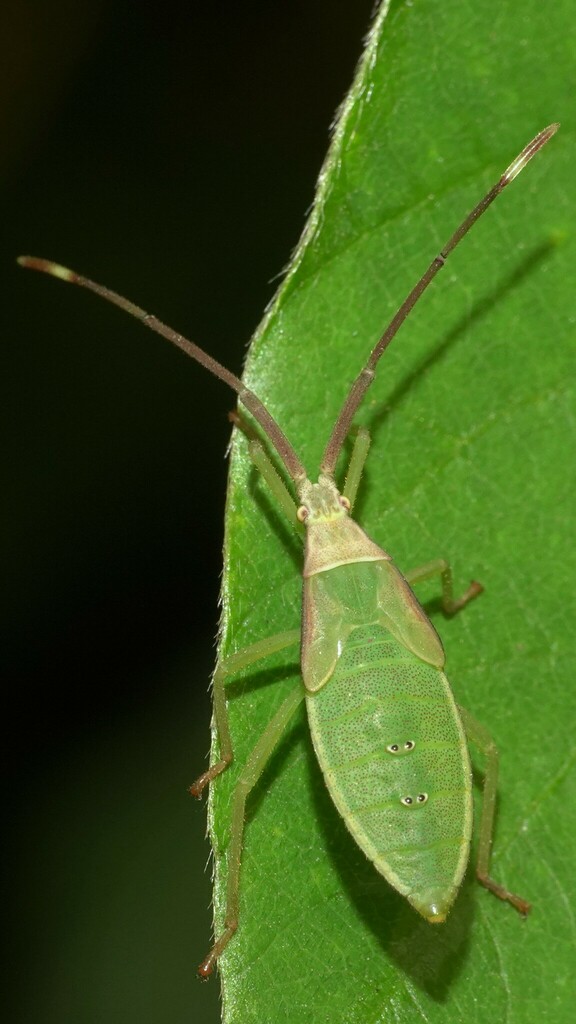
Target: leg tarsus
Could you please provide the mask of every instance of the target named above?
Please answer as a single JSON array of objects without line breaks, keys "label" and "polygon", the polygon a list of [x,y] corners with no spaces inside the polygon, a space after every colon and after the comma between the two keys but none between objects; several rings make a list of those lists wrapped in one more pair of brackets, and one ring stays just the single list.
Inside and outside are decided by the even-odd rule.
[{"label": "leg tarsus", "polygon": [[442,600],[443,608],[447,615],[452,615],[458,612],[472,600],[483,593],[484,589],[483,585],[476,581],[471,581],[470,585],[464,593],[457,599],[444,595]]},{"label": "leg tarsus", "polygon": [[212,765],[203,773],[197,778],[193,784],[189,786],[188,791],[190,795],[197,799],[201,799],[202,793],[206,785],[215,779],[219,775],[225,771],[228,766],[232,763],[233,757],[231,752],[228,757],[224,757]]},{"label": "leg tarsus", "polygon": [[501,885],[493,880],[490,876],[485,874],[477,867],[476,872],[477,880],[488,890],[500,899],[511,904],[524,918],[531,912],[532,904],[523,898],[511,892]]},{"label": "leg tarsus", "polygon": [[223,932],[201,964],[197,967],[197,973],[202,980],[207,980],[212,973],[218,959],[228,943],[236,932],[239,923],[236,921],[230,924],[226,924]]}]

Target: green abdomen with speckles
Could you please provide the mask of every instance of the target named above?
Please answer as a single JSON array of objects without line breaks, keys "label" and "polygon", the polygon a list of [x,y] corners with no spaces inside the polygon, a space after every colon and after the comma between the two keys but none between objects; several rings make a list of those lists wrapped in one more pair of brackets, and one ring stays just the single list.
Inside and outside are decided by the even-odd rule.
[{"label": "green abdomen with speckles", "polygon": [[383,625],[378,623],[356,627],[344,641],[333,674],[321,690],[305,695],[313,742],[330,794],[357,843],[388,881],[429,921],[443,921],[457,893],[468,859],[472,821],[470,764],[462,726],[446,677],[441,670],[424,662],[400,643]]}]

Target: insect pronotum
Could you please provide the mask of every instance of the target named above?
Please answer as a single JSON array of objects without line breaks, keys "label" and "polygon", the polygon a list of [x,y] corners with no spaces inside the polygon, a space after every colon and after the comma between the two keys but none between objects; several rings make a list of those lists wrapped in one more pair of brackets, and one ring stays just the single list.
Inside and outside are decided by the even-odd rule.
[{"label": "insect pronotum", "polygon": [[281,460],[296,493],[296,503],[261,443],[248,432],[250,455],[289,520],[306,525],[302,627],[260,641],[218,663],[214,676],[214,714],[221,756],[189,788],[196,797],[233,762],[233,746],[228,723],[225,685],[237,672],[300,641],[303,685],[286,697],[259,738],[240,775],[234,793],[228,861],[227,898],[224,928],[198,970],[206,978],[238,927],[240,873],[246,801],[297,707],[305,698],[312,740],[329,792],[353,837],[381,874],[429,923],[443,923],[454,902],[468,863],[472,826],[471,770],[467,739],[477,744],[487,757],[476,872],[482,885],[526,915],[531,905],[492,879],[489,872],[496,794],[498,753],[487,731],[466,711],[456,705],[443,669],[446,658],[438,635],[410,589],[410,585],[435,574],[441,577],[443,609],[453,615],[483,590],[475,581],[459,599],[453,597],[451,567],[441,558],[402,576],[388,555],[350,518],[369,444],[368,431],[360,430],[355,440],[344,486],[340,492],[334,480],[336,463],[356,411],[374,377],[378,361],[410,311],[467,231],[559,128],[555,123],[540,132],[521,152],[453,234],[399,308],[349,390],[323,454],[318,482],[312,483],[291,444],[259,398],[234,375],[191,342],[118,294],[48,260],[21,256],[19,263],[91,290],[137,318],[177,346],[236,391],[240,402],[259,424]]}]

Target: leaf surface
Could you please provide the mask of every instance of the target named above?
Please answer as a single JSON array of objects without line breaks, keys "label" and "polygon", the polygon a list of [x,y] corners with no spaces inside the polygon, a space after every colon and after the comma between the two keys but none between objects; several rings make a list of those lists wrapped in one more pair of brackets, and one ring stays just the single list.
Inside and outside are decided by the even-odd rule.
[{"label": "leaf surface", "polygon": [[[356,421],[369,426],[373,443],[357,506],[358,520],[404,571],[440,555],[451,559],[458,590],[475,577],[486,586],[483,597],[450,621],[439,615],[434,582],[418,590],[444,640],[455,697],[490,729],[501,753],[500,800],[492,870],[498,879],[534,902],[527,922],[476,885],[471,870],[446,925],[431,928],[393,891],[356,847],[327,796],[301,712],[250,798],[243,864],[240,928],[220,962],[226,1024],[282,1024],[297,1021],[368,1024],[384,1021],[568,1021],[574,1009],[573,837],[576,827],[573,729],[576,700],[571,682],[574,659],[574,338],[572,268],[573,136],[565,84],[571,72],[570,17],[565,1],[546,8],[532,0],[509,8],[492,0],[470,5],[450,0],[441,4],[393,3],[377,15],[354,85],[342,108],[307,229],[251,350],[246,377],[284,429],[312,475],[348,386],[399,303],[465,214],[533,135],[552,120],[565,121],[562,130],[501,197],[453,257],[388,350]],[[238,437],[233,452],[227,521],[222,648],[227,653],[299,624],[301,543],[277,512],[247,459],[245,440]],[[297,651],[252,670],[228,689],[236,763],[215,785],[209,813],[216,860],[216,920],[222,922],[231,793],[241,765],[290,686],[298,685]]]}]

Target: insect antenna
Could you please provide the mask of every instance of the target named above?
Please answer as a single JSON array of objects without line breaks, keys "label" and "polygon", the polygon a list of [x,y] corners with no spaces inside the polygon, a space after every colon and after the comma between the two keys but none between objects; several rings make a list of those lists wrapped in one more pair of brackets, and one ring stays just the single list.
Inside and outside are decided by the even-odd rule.
[{"label": "insect antenna", "polygon": [[336,421],[322,459],[321,470],[328,475],[333,475],[340,451],[349,432],[352,419],[374,377],[378,361],[421,296],[463,237],[509,183],[515,178],[531,159],[549,140],[559,128],[559,124],[554,123],[537,134],[508,167],[496,183],[466,217],[408,295],[395,314],[371,353],[365,365],[351,387]]},{"label": "insect antenna", "polygon": [[234,390],[241,402],[256,419],[276,449],[289,475],[297,486],[308,475],[292,446],[277,423],[254,392],[247,388],[239,378],[195,344],[141,308],[115,292],[67,268],[46,259],[28,256],[20,256],[17,261],[22,267],[39,271],[87,289],[133,316],[144,324],[179,348]]}]

